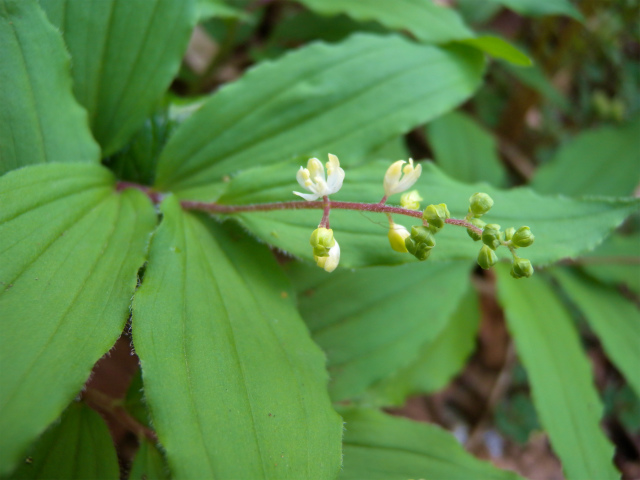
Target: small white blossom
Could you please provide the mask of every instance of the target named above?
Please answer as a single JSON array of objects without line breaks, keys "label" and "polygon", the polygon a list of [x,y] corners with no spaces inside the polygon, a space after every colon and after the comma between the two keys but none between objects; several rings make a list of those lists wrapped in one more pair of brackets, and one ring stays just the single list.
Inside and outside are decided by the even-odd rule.
[{"label": "small white blossom", "polygon": [[323,257],[313,256],[318,266],[322,268],[329,273],[335,270],[339,263],[340,257],[340,249],[339,245],[337,241],[335,241],[335,245],[329,249],[329,255]]},{"label": "small white blossom", "polygon": [[298,183],[306,190],[313,193],[307,194],[294,191],[293,193],[303,198],[308,201],[314,201],[322,197],[338,192],[342,186],[345,175],[344,171],[340,166],[339,160],[335,155],[329,154],[329,162],[326,163],[327,171],[327,178],[322,164],[317,158],[312,158],[308,160],[307,168],[301,167],[296,176]]},{"label": "small white blossom", "polygon": [[413,160],[409,158],[409,163],[403,167],[403,164],[408,163],[403,160],[399,160],[393,163],[388,169],[385,175],[383,184],[386,197],[405,191],[410,188],[417,181],[421,174],[422,166],[418,164],[416,167],[414,167]]}]

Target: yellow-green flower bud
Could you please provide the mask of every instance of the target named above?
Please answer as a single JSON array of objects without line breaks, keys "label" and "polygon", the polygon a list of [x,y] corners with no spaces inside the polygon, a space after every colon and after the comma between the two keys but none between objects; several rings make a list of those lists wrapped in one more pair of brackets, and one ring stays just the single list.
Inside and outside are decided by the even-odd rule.
[{"label": "yellow-green flower bud", "polygon": [[478,255],[477,262],[480,267],[484,269],[488,269],[492,267],[498,260],[496,253],[490,248],[486,245],[483,245]]},{"label": "yellow-green flower bud", "polygon": [[411,235],[405,239],[406,250],[420,260],[426,260],[430,254],[430,250],[434,247],[436,243],[432,233],[425,226],[413,226],[411,230]]},{"label": "yellow-green flower bud", "polygon": [[510,227],[506,229],[504,233],[505,241],[510,241],[512,238],[515,232],[515,228],[511,227]]},{"label": "yellow-green flower bud", "polygon": [[534,272],[534,270],[529,260],[521,258],[514,258],[514,262],[510,273],[512,277],[517,279],[525,277],[528,278],[532,276]]},{"label": "yellow-green flower bud", "polygon": [[388,234],[388,238],[392,249],[395,251],[402,253],[406,253],[408,251],[404,240],[411,236],[409,232],[403,225],[393,223],[390,227]]},{"label": "yellow-green flower bud", "polygon": [[427,260],[431,253],[432,248],[426,245],[426,244],[422,244],[418,246],[414,255],[419,261],[423,261]]},{"label": "yellow-green flower bud", "polygon": [[435,238],[433,236],[432,232],[427,228],[423,226],[412,226],[411,231],[411,239],[420,244],[426,244],[429,248],[433,248],[436,244]]},{"label": "yellow-green flower bud", "polygon": [[535,237],[528,226],[523,226],[518,229],[513,235],[511,239],[512,245],[517,248],[520,247],[527,247],[534,243]]},{"label": "yellow-green flower bud", "polygon": [[500,225],[494,224],[487,224],[484,229],[481,237],[484,244],[494,250],[500,246],[501,242],[501,238]]},{"label": "yellow-green flower bud", "polygon": [[310,243],[313,248],[314,256],[321,257],[325,257],[329,256],[329,249],[335,245],[335,240],[333,234],[333,230],[321,227],[313,231],[310,238]]},{"label": "yellow-green flower bud", "polygon": [[429,223],[429,229],[434,233],[436,233],[445,226],[445,219],[450,218],[450,214],[446,205],[447,204],[432,205],[434,204],[430,205],[424,210],[423,217]]},{"label": "yellow-green flower bud", "polygon": [[[479,219],[475,218],[472,218],[468,221],[471,223],[475,226],[483,230],[486,225],[485,222]],[[468,228],[467,231],[468,235],[475,241],[477,241],[481,240],[481,234],[480,234],[473,230]]]},{"label": "yellow-green flower bud", "polygon": [[487,213],[492,207],[494,203],[493,199],[487,194],[478,192],[471,196],[469,200],[470,203],[469,210],[474,216],[479,217]]},{"label": "yellow-green flower bud", "polygon": [[401,196],[401,200],[400,202],[402,207],[407,209],[414,210],[418,210],[420,207],[420,203],[423,199],[419,194],[417,190],[412,190],[412,191],[405,193]]}]

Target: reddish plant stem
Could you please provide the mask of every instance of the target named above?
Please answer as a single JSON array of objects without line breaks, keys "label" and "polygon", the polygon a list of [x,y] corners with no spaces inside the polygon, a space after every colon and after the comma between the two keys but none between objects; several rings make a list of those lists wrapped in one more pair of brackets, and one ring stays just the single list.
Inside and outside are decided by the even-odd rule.
[{"label": "reddish plant stem", "polygon": [[103,413],[111,417],[118,422],[124,427],[135,434],[139,437],[145,437],[156,444],[159,441],[155,432],[139,422],[139,421],[129,414],[122,404],[122,400],[115,399],[95,389],[88,388],[82,394],[82,398],[90,407]]},{"label": "reddish plant stem", "polygon": [[150,199],[153,203],[157,204],[161,202],[164,196],[162,193],[155,191],[150,187],[138,184],[133,182],[123,181],[118,181],[116,185],[116,191],[122,191],[129,188],[133,188],[138,190],[146,194]]},{"label": "reddish plant stem", "polygon": [[328,228],[326,229],[330,228],[329,219],[329,217],[331,206],[328,196],[323,196],[324,207],[323,210],[323,216],[321,221],[319,225],[319,227]]},{"label": "reddish plant stem", "polygon": [[[180,201],[182,208],[186,210],[195,210],[218,214],[230,214],[248,212],[309,209],[323,210],[323,218],[320,225],[325,225],[328,229],[328,216],[331,208],[359,211],[402,215],[422,219],[422,212],[378,203],[369,203],[334,201],[329,201],[328,197],[324,197],[322,201],[297,201],[242,205],[227,205],[215,203],[192,201]],[[147,194],[154,203],[159,203],[164,196],[148,187],[129,182],[118,182],[117,189],[119,191],[129,188],[135,188]],[[446,223],[470,229],[481,235],[483,230],[463,219],[450,218],[445,220]],[[424,224],[429,225],[425,220]]]}]

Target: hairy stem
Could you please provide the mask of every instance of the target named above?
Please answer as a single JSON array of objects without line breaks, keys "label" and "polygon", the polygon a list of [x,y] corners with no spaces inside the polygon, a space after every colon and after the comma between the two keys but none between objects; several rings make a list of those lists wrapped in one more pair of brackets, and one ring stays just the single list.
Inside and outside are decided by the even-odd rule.
[{"label": "hairy stem", "polygon": [[[180,202],[183,209],[202,211],[215,214],[232,214],[250,212],[258,212],[284,210],[314,209],[323,211],[322,226],[325,222],[328,229],[328,209],[341,209],[357,211],[404,215],[422,220],[422,212],[399,207],[395,207],[380,203],[370,203],[331,201],[326,197],[321,201],[301,201],[277,202],[243,205],[228,205],[212,202],[184,201]],[[135,188],[147,194],[154,203],[158,203],[164,196],[148,187],[128,182],[118,182],[117,187],[118,192],[127,188]],[[464,219],[449,218],[445,220],[446,223],[470,229],[481,235],[483,230]],[[425,220],[424,224],[429,225]]]}]

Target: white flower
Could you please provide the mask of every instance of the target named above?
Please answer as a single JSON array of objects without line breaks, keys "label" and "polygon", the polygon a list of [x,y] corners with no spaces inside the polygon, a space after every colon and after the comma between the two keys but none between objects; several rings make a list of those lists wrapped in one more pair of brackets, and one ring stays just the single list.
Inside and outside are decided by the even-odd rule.
[{"label": "white flower", "polygon": [[314,256],[314,259],[319,267],[323,268],[326,272],[332,272],[338,266],[340,258],[340,249],[339,245],[337,241],[335,241],[335,245],[329,249],[329,255],[322,257]]},{"label": "white flower", "polygon": [[328,177],[325,177],[324,169],[322,163],[316,158],[312,158],[308,160],[307,168],[301,167],[296,176],[298,183],[306,190],[312,192],[311,194],[306,194],[294,191],[293,193],[303,198],[308,201],[318,200],[316,199],[338,192],[342,186],[345,175],[344,171],[340,166],[339,160],[335,155],[329,154],[329,162],[326,163]]},{"label": "white flower", "polygon": [[388,169],[385,175],[383,184],[386,197],[405,191],[410,188],[417,181],[421,174],[422,166],[418,164],[414,169],[413,160],[409,158],[409,163],[403,168],[403,164],[408,163],[403,160],[399,160],[393,163]]}]

